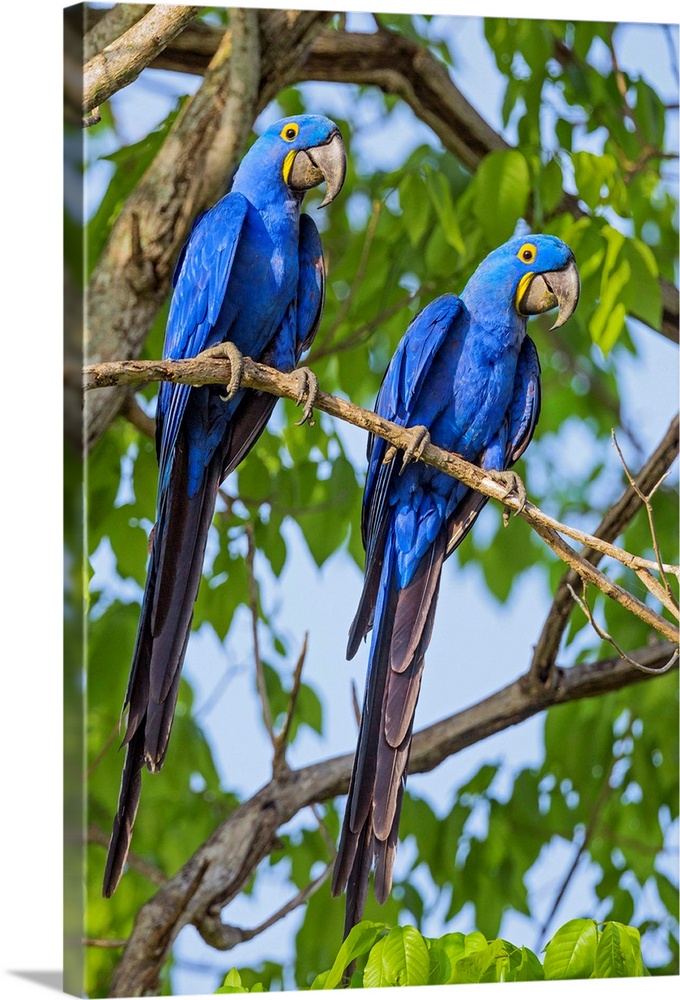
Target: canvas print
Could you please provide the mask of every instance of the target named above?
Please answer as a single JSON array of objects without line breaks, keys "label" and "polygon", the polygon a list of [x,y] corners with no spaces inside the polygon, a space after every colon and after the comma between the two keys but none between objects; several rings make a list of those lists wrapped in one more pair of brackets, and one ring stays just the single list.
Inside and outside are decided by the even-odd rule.
[{"label": "canvas print", "polygon": [[92,997],[528,982],[678,975],[678,367],[678,24],[577,21],[404,12],[92,3],[65,9],[66,462],[75,517],[66,530],[70,608],[66,628],[65,988]]}]

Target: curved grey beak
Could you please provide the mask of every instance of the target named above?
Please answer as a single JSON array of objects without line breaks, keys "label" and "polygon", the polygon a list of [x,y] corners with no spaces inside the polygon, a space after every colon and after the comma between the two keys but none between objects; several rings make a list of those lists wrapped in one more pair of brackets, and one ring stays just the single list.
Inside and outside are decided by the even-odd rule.
[{"label": "curved grey beak", "polygon": [[296,155],[288,177],[288,186],[295,191],[303,192],[325,181],[326,185],[326,194],[319,208],[327,205],[333,200],[342,188],[346,173],[346,155],[340,132],[334,131],[328,141],[322,145],[299,151]]},{"label": "curved grey beak", "polygon": [[559,270],[535,274],[519,304],[519,311],[525,315],[533,315],[542,313],[559,306],[558,316],[550,330],[554,330],[564,325],[573,314],[578,304],[580,293],[580,278],[576,262],[572,257],[565,267]]}]

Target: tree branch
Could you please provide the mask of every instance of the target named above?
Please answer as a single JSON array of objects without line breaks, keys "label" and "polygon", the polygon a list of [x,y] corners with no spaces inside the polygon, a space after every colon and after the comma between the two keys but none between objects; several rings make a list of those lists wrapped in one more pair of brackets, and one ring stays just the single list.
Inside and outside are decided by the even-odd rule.
[{"label": "tree branch", "polygon": [[[677,628],[634,596],[610,581],[594,567],[594,563],[575,551],[559,536],[561,531],[603,555],[611,556],[632,569],[658,567],[649,560],[643,560],[593,535],[578,531],[555,520],[530,503],[523,503],[482,470],[458,456],[428,443],[419,458],[483,494],[499,501],[525,519],[538,534],[575,573],[629,610],[651,628],[672,641],[677,641]],[[231,371],[228,359],[199,356],[184,361],[128,361],[89,366],[83,372],[85,389],[158,380],[197,385],[228,383]],[[412,442],[412,431],[385,420],[375,413],[320,390],[314,402],[317,408],[384,438],[397,449],[406,451]],[[281,372],[245,357],[241,385],[298,401],[299,384],[295,375]],[[680,569],[668,566],[666,570],[678,574]]]},{"label": "tree branch", "polygon": [[[610,540],[622,533],[642,506],[642,502],[639,491],[646,492],[650,491],[677,457],[680,445],[679,440],[680,420],[676,414],[658,446],[636,478],[638,490],[629,485],[620,498],[607,512],[593,534],[602,540]],[[548,683],[551,669],[557,656],[562,637],[573,608],[573,600],[570,589],[576,586],[579,575],[570,569],[562,578],[555,592],[553,603],[535,648],[531,666],[532,676],[540,683]],[[603,554],[590,547],[585,547],[579,555],[594,566],[602,560]]]},{"label": "tree branch", "polygon": [[[83,58],[86,64],[95,56],[101,53],[107,46],[111,45],[152,8],[151,4],[118,3],[107,11],[97,11],[101,14],[87,31],[83,38]],[[93,19],[94,11],[90,8],[87,12],[87,19],[88,25]]]},{"label": "tree branch", "polygon": [[[346,754],[295,770],[282,772],[236,809],[184,865],[138,912],[133,930],[114,976],[111,996],[140,996],[156,990],[161,969],[180,930],[190,922],[200,929],[207,919],[206,933],[216,933],[217,912],[242,890],[257,864],[273,849],[278,829],[304,808],[347,792],[353,755]],[[429,771],[460,750],[520,722],[552,706],[611,692],[631,684],[648,682],[649,677],[618,658],[557,670],[553,688],[535,684],[529,673],[476,704],[415,734],[409,766],[410,774]],[[665,664],[674,651],[672,643],[661,642],[633,652],[630,656],[649,667]]]},{"label": "tree branch", "polygon": [[200,5],[188,6],[154,4],[147,13],[90,59],[83,70],[83,91],[82,98],[83,114],[86,118],[90,111],[107,100],[115,93],[135,80],[139,75],[200,10]]}]

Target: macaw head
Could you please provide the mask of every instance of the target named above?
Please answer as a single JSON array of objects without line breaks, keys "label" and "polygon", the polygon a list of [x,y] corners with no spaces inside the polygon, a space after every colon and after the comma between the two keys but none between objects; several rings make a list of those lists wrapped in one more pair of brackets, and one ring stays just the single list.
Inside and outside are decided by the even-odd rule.
[{"label": "macaw head", "polygon": [[300,115],[282,119],[269,126],[256,141],[244,159],[238,172],[239,182],[233,186],[247,194],[246,183],[250,188],[254,182],[261,189],[264,183],[276,188],[282,183],[301,200],[303,193],[325,181],[326,191],[321,206],[327,205],[341,190],[346,175],[346,154],[339,130],[333,121],[323,116],[311,115]]},{"label": "macaw head", "polygon": [[[580,277],[573,253],[569,247],[557,237],[541,234],[530,234],[513,238],[494,251],[484,260],[468,283],[467,289],[478,295],[483,285],[490,292],[502,295],[505,303],[510,302],[517,315],[524,317],[542,313],[558,307],[558,315],[551,329],[561,328],[575,311],[580,296]],[[466,293],[462,296],[468,301]]]}]

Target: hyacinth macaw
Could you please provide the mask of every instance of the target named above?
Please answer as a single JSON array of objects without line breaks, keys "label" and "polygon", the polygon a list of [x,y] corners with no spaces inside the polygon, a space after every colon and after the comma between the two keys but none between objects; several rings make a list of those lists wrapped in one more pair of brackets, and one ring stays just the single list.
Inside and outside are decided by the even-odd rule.
[{"label": "hyacinth macaw", "polygon": [[106,863],[103,894],[110,897],[119,882],[128,852],[140,796],[142,768],[159,771],[166,755],[185,652],[219,485],[247,454],[267,422],[277,399],[271,395],[238,388],[238,352],[290,372],[316,334],[324,302],[325,275],[321,240],[313,220],[299,211],[305,191],[326,181],[325,205],[339,193],[345,177],[346,157],[338,127],[326,117],[303,115],[282,119],[266,129],[243,158],[229,193],[197,219],[176,264],[163,357],[182,360],[223,344],[235,375],[228,387],[162,384],[158,397],[156,442],[159,470],[157,513],[135,648],[124,706],[129,708],[125,738],[126,754],[118,805]]},{"label": "hyacinth macaw", "polygon": [[560,306],[553,329],[563,325],[576,308],[581,283],[571,249],[552,235],[530,235],[512,239],[483,260],[460,296],[446,293],[429,304],[410,324],[387,369],[376,403],[376,412],[388,420],[414,429],[413,447],[401,456],[380,437],[368,438],[368,467],[362,510],[362,533],[366,554],[364,586],[346,650],[348,659],[354,656],[362,639],[373,629],[359,736],[332,885],[333,895],[347,891],[345,936],[362,915],[372,867],[376,899],[383,903],[390,893],[399,819],[425,653],[430,641],[443,562],[462,541],[488,499],[432,466],[413,461],[427,440],[486,469],[512,489],[514,473],[504,472],[521,456],[533,435],[540,408],[540,368],[536,347],[526,332],[527,317]]}]

